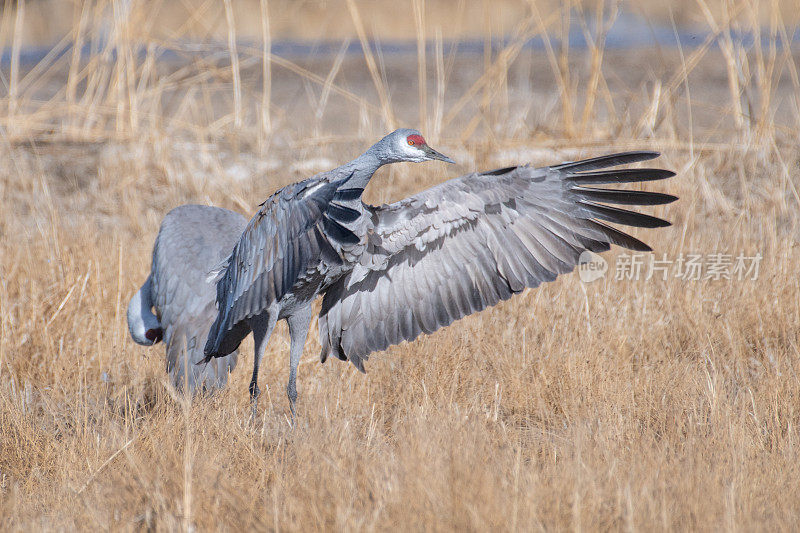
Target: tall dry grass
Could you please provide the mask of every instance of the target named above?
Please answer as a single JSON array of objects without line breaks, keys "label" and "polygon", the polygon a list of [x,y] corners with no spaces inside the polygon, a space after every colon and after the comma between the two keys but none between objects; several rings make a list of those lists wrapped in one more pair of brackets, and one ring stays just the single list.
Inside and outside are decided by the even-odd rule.
[{"label": "tall dry grass", "polygon": [[[523,10],[505,47],[480,57],[449,54],[443,28],[423,16],[431,1],[410,3],[407,23],[413,39],[434,40],[434,49],[411,57],[345,55],[292,60],[270,54],[273,19],[257,18],[258,43],[245,44],[233,35],[206,55],[161,56],[175,41],[143,40],[148,5],[125,12],[123,3],[75,4],[75,23],[67,40],[91,44],[92,56],[54,53],[32,69],[3,64],[0,206],[0,525],[4,530],[39,529],[671,529],[792,530],[800,517],[798,422],[800,399],[798,248],[798,134],[800,109],[796,54],[782,44],[794,30],[777,3],[747,1],[690,5],[712,36],[691,50],[606,50],[600,31],[587,52],[557,46],[567,23],[604,28],[614,15],[613,6],[567,13],[532,3]],[[151,245],[161,219],[170,208],[186,202],[213,203],[249,213],[275,188],[352,157],[383,133],[391,120],[408,126],[422,120],[443,151],[458,158],[460,172],[518,162],[547,163],[614,150],[650,148],[664,151],[660,164],[680,172],[671,182],[647,186],[677,194],[682,200],[655,212],[675,222],[671,228],[636,233],[668,258],[717,252],[763,256],[756,280],[615,280],[613,274],[587,285],[571,274],[425,338],[372,357],[366,377],[336,360],[320,366],[313,334],[300,367],[298,425],[290,431],[284,394],[288,338],[282,325],[272,339],[262,370],[263,412],[251,422],[246,390],[251,342],[227,389],[209,398],[185,399],[168,389],[161,346],[144,350],[128,339],[124,308],[148,270]],[[395,166],[376,175],[367,200],[389,201],[441,181],[455,171],[431,164]],[[354,39],[376,37],[361,2],[341,2]],[[17,37],[35,3],[27,2],[24,16],[6,9],[0,30]],[[767,46],[746,48],[734,38],[739,29],[765,32]],[[231,33],[238,32],[236,3],[226,1],[216,12]],[[539,34],[550,44],[543,53],[524,49],[522,42]],[[260,2],[255,13],[273,15],[278,1]]]}]

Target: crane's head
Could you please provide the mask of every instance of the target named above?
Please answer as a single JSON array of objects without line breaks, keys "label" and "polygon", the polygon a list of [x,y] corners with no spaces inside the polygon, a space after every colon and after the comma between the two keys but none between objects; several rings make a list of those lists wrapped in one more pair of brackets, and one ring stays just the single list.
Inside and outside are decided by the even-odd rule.
[{"label": "crane's head", "polygon": [[426,141],[419,131],[413,129],[401,128],[391,133],[385,137],[373,147],[378,150],[380,158],[387,162],[421,162],[434,160],[438,160],[450,163],[456,163],[452,159],[437,151],[428,146]]},{"label": "crane's head", "polygon": [[164,333],[157,316],[152,313],[152,306],[150,293],[151,287],[151,280],[149,276],[143,287],[132,297],[127,310],[127,318],[130,335],[137,344],[148,346],[155,344],[162,340]]}]

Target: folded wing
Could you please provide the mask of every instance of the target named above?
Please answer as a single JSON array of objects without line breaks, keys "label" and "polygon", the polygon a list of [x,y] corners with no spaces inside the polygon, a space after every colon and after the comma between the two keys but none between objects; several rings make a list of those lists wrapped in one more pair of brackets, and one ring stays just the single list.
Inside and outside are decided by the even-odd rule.
[{"label": "folded wing", "polygon": [[225,355],[236,349],[250,330],[247,319],[262,314],[291,291],[294,285],[315,265],[342,262],[332,244],[358,242],[358,238],[344,224],[343,220],[350,220],[351,212],[336,201],[339,186],[343,180],[330,182],[312,179],[281,189],[262,204],[257,214],[250,220],[225,263],[221,266],[221,276],[217,283],[217,298],[218,315],[211,328],[204,350],[207,360]]}]

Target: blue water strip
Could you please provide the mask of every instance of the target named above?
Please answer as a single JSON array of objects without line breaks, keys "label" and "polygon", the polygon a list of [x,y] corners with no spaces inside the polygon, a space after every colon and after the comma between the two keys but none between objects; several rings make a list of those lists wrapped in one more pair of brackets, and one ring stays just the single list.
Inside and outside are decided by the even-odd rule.
[{"label": "blue water strip", "polygon": [[[694,48],[704,43],[712,33],[702,31],[674,30],[668,27],[653,27],[641,23],[617,22],[607,34],[604,46],[606,50],[621,50],[651,48]],[[288,58],[303,58],[334,55],[342,49],[342,41],[318,41],[279,40],[271,42],[271,53]],[[217,41],[181,41],[172,48],[158,48],[158,58],[162,60],[178,60],[192,55],[227,54],[227,42]],[[387,56],[417,54],[417,41],[376,41],[368,43],[372,51]],[[486,46],[485,40],[443,41],[443,54],[483,54]],[[51,51],[52,47],[26,47],[20,50],[19,60],[22,67],[27,67],[37,64]],[[591,44],[579,28],[573,28],[568,35],[568,44],[571,49],[586,50]],[[755,45],[756,37],[752,32],[732,32],[731,37],[734,43],[749,51]],[[800,28],[794,28],[788,36],[788,43],[778,37],[775,44],[781,49],[787,46],[800,49]],[[525,41],[524,50],[545,50],[545,40],[538,36]],[[344,52],[349,55],[362,55],[363,51],[360,41],[352,40]],[[489,44],[495,52],[501,50],[512,42],[511,38],[492,39]],[[243,40],[238,43],[241,49],[261,49],[263,43],[252,40]],[[5,48],[0,55],[3,69],[8,69],[11,59],[11,48]],[[82,57],[89,57],[99,49],[95,46],[84,45],[81,50]],[[768,30],[761,32],[761,45],[766,48],[772,44]],[[426,52],[434,54],[436,43],[431,40],[426,43]],[[56,58],[72,52],[72,44],[56,53]],[[551,36],[551,45],[558,50],[562,44],[560,39]],[[137,54],[143,58],[146,53],[146,47],[142,45],[135,48]],[[715,48],[722,36],[716,36],[711,44]],[[112,59],[116,53],[111,49]]]}]

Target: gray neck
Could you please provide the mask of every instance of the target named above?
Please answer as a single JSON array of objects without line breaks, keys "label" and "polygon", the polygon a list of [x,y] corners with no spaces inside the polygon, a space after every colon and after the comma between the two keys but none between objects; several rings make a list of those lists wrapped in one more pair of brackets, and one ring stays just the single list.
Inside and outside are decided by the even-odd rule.
[{"label": "gray neck", "polygon": [[135,342],[142,345],[150,345],[154,344],[154,340],[147,338],[147,331],[153,329],[157,329],[161,327],[157,316],[152,313],[153,302],[152,301],[151,291],[152,277],[148,276],[147,280],[130,301],[127,311],[127,318],[129,330],[132,337]]},{"label": "gray neck", "polygon": [[338,168],[336,172],[339,176],[345,177],[351,174],[353,175],[341,187],[365,189],[370,180],[374,174],[386,161],[381,159],[376,152],[374,145],[366,152],[354,160]]},{"label": "gray neck", "polygon": [[353,175],[344,186],[350,189],[365,189],[370,180],[377,170],[388,163],[393,163],[400,160],[392,156],[390,148],[391,143],[390,134],[385,137],[371,146],[368,150],[356,158],[338,168],[336,173],[340,176],[348,176],[352,173]]}]

